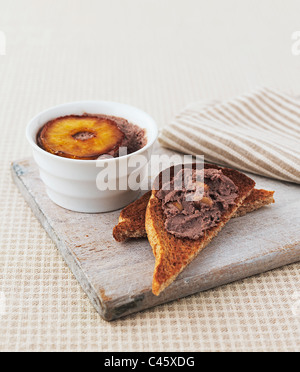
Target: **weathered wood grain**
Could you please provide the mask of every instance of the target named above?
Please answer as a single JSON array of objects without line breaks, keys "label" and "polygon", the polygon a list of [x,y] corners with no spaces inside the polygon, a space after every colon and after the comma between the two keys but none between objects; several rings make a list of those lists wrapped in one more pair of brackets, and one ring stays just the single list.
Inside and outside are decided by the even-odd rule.
[{"label": "weathered wood grain", "polygon": [[300,186],[254,176],[258,187],[275,190],[276,204],[230,222],[219,235],[159,297],[154,296],[151,291],[152,275],[155,261],[147,239],[133,241],[121,244],[114,241],[112,234],[113,227],[118,221],[119,211],[103,214],[82,214],[69,211],[59,207],[50,201],[38,173],[37,167],[31,158],[12,163],[13,179],[36,216],[54,242],[101,317],[109,321],[176,299],[257,274],[300,260]]}]

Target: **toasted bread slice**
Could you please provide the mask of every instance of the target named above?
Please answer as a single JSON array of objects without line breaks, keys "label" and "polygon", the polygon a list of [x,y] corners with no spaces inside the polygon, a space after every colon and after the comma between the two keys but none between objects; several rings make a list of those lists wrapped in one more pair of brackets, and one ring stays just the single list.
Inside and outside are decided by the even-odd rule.
[{"label": "toasted bread slice", "polygon": [[[197,240],[192,240],[185,238],[177,238],[165,230],[165,218],[162,207],[162,201],[156,197],[157,191],[162,185],[162,172],[157,179],[150,199],[147,208],[145,225],[148,239],[153,251],[156,260],[154,272],[153,276],[152,291],[157,296],[167,287],[168,287],[183,270],[211,241],[222,229],[226,224],[235,214],[245,200],[251,193],[255,186],[255,182],[245,175],[235,170],[225,168],[221,168],[214,165],[205,164],[206,170],[211,168],[222,170],[223,174],[231,179],[238,189],[238,195],[235,200],[235,205],[230,206],[228,210],[222,215],[220,222],[216,226],[206,230],[205,235]],[[177,174],[178,169],[171,167],[171,175]]]},{"label": "toasted bread slice", "polygon": [[[132,238],[146,238],[147,234],[145,226],[145,219],[146,209],[152,193],[153,192],[149,191],[139,199],[129,205],[121,211],[118,225],[116,225],[113,231],[113,235],[116,241],[122,242]],[[270,204],[275,203],[274,196],[274,191],[271,191],[254,189],[248,198],[246,198],[244,202],[232,218],[241,217]]]},{"label": "toasted bread slice", "polygon": [[262,207],[275,203],[274,194],[276,193],[273,191],[269,191],[261,189],[254,189],[251,194],[247,197],[242,205],[237,211],[235,215],[232,217],[241,217],[246,215],[247,214],[262,208]]},{"label": "toasted bread slice", "polygon": [[147,237],[145,226],[145,217],[147,206],[151,196],[152,192],[150,191],[144,195],[140,198],[126,207],[122,210],[120,215],[118,225],[115,226],[113,230],[113,236],[116,241],[121,242],[125,241],[131,238],[142,238]]}]

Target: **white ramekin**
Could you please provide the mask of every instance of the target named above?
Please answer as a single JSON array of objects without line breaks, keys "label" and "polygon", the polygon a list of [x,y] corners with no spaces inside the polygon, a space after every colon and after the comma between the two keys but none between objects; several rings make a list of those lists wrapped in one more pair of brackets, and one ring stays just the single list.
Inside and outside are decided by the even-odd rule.
[{"label": "white ramekin", "polygon": [[[27,127],[26,136],[32,148],[34,158],[39,168],[40,176],[46,187],[47,194],[53,202],[62,207],[73,211],[87,213],[98,213],[112,211],[122,208],[130,203],[138,197],[139,190],[133,190],[129,189],[123,190],[112,190],[100,191],[97,187],[96,181],[99,170],[99,160],[79,160],[60,157],[49,153],[40,148],[37,144],[36,139],[38,131],[45,123],[56,118],[68,115],[97,114],[111,115],[124,118],[133,123],[146,130],[147,138],[147,145],[143,148],[136,152],[122,157],[100,161],[106,164],[110,162],[115,162],[115,166],[123,170],[127,167],[126,178],[130,177],[130,169],[128,169],[128,162],[131,158],[142,154],[149,163],[153,147],[158,135],[158,129],[154,119],[140,109],[125,104],[103,101],[82,101],[60,105],[49,109],[39,114],[30,121]],[[108,177],[113,177],[120,181],[119,175],[113,173]],[[140,169],[141,177],[147,166],[147,164]]]}]

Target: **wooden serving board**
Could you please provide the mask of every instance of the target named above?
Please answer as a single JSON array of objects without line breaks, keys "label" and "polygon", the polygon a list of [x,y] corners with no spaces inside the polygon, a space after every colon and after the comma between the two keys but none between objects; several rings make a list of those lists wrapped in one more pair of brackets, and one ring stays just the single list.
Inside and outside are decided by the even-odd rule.
[{"label": "wooden serving board", "polygon": [[112,236],[112,230],[118,219],[120,211],[102,214],[84,214],[68,211],[54,204],[48,197],[33,159],[26,159],[12,163],[13,179],[36,216],[52,239],[80,284],[103,319],[110,321],[160,304],[270,270],[300,260],[300,186],[251,175],[257,183],[257,187],[276,191],[276,204],[240,218],[231,220],[218,236],[211,243],[184,271],[171,286],[158,297],[154,296],[151,291],[152,277],[155,262],[150,245],[146,239],[137,240],[124,243],[116,243]]}]

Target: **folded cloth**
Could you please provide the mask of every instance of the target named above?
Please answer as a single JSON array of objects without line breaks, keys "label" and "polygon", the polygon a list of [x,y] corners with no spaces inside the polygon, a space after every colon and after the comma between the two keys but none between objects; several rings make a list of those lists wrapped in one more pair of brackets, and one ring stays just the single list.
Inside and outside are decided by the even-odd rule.
[{"label": "folded cloth", "polygon": [[201,102],[190,105],[184,110],[168,125],[162,129],[158,140],[162,146],[188,154],[195,155],[204,155],[206,161],[281,180],[300,184],[300,101],[293,97],[265,88],[260,88],[252,93],[246,94],[222,103],[216,103],[205,105]]}]

